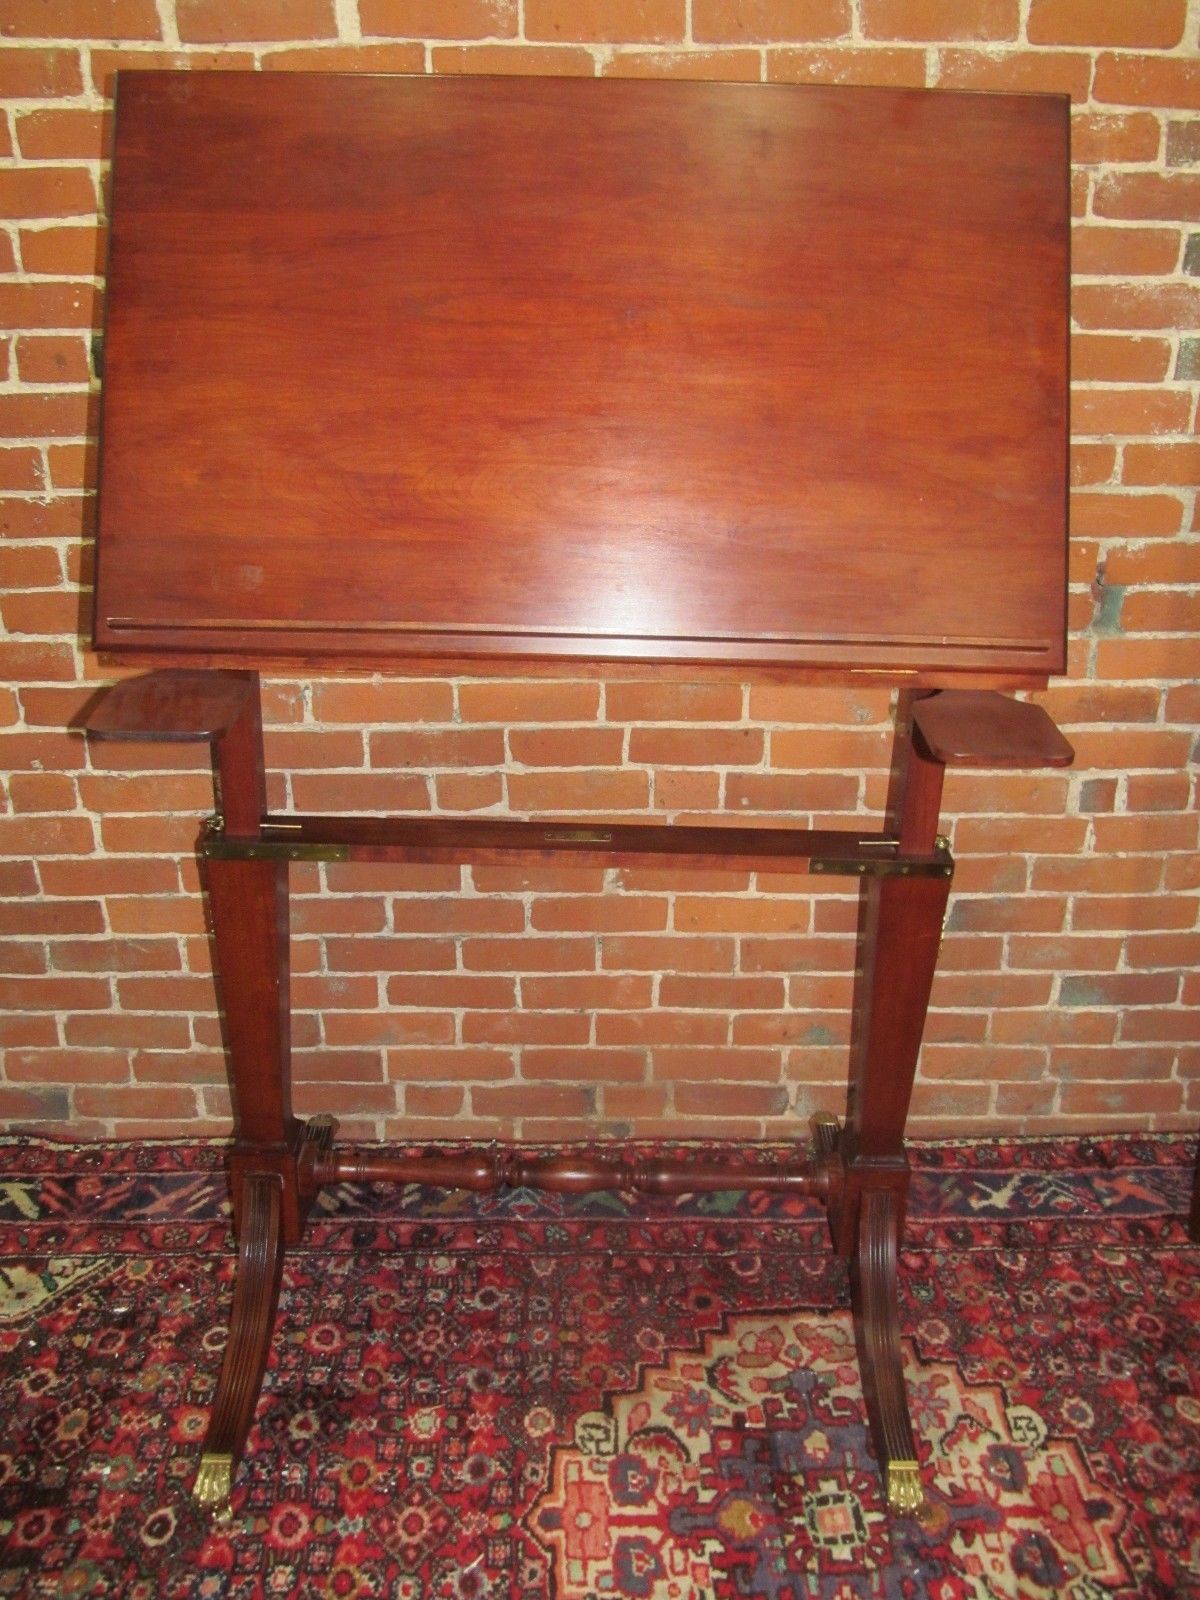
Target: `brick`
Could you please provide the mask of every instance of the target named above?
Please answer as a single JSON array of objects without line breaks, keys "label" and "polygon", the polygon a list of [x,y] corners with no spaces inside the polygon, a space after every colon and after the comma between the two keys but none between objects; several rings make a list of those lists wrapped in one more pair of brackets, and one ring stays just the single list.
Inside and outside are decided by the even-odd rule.
[{"label": "brick", "polygon": [[1068,1083],[1061,1086],[1059,1108],[1064,1115],[1085,1115],[1093,1117],[1099,1112],[1131,1119],[1127,1126],[1144,1125],[1145,1115],[1177,1111],[1182,1108],[1182,1086],[1174,1082],[1146,1082],[1140,1079],[1133,1082]]},{"label": "brick", "polygon": [[553,938],[528,936],[518,938],[469,938],[462,941],[462,965],[468,971],[508,971],[537,973],[590,971],[596,965],[594,940],[581,938]]},{"label": "brick", "polygon": [[52,977],[11,977],[0,979],[0,1010],[29,1011],[107,1010],[112,1004],[112,989],[107,979],[82,976]]},{"label": "brick", "polygon": [[772,977],[741,977],[689,976],[667,973],[661,979],[659,997],[662,1006],[725,1011],[768,1009],[780,1009],[784,1002],[783,980]]},{"label": "brick", "polygon": [[851,33],[851,11],[849,0],[692,0],[692,35],[700,43],[802,41],[840,38]]},{"label": "brick", "polygon": [[397,1007],[497,1009],[508,1010],[516,1006],[518,997],[515,980],[509,977],[448,972],[444,973],[424,973],[391,977],[386,985],[387,1001],[390,1006]]},{"label": "brick", "polygon": [[1162,137],[1162,128],[1158,117],[1151,112],[1105,113],[1076,113],[1071,120],[1071,153],[1073,164],[1080,165],[1126,162],[1153,162],[1158,158]]},{"label": "brick", "polygon": [[0,500],[0,536],[8,538],[63,538],[74,539],[89,532],[92,524],[92,500],[77,496],[61,496],[43,501],[8,499]]},{"label": "brick", "polygon": [[1033,863],[1032,887],[1037,891],[1048,890],[1068,891],[1072,893],[1134,893],[1155,891],[1161,886],[1163,866],[1160,858],[1148,856],[1101,857],[1082,855],[1063,857],[1041,857]]},{"label": "brick", "polygon": [[1127,594],[1122,608],[1121,625],[1126,633],[1154,633],[1177,632],[1193,635],[1200,633],[1200,592],[1174,591]]},{"label": "brick", "polygon": [[1127,780],[1126,811],[1186,811],[1190,805],[1191,791],[1190,775],[1186,772],[1156,774],[1131,774]]},{"label": "brick", "polygon": [[1096,59],[1092,95],[1096,102],[1169,108],[1200,109],[1200,66],[1193,56],[1166,59],[1152,56],[1101,53]]},{"label": "brick", "polygon": [[454,943],[448,938],[389,937],[367,938],[360,936],[352,938],[328,937],[325,942],[326,956],[329,970],[334,973],[355,973],[367,968],[374,972],[394,972],[415,971],[424,972],[453,971],[456,965]]},{"label": "brick", "polygon": [[9,791],[13,812],[72,811],[78,809],[78,799],[74,782],[64,774],[46,773],[14,774],[9,777]]},{"label": "brick", "polygon": [[[83,92],[80,52],[74,48],[0,47],[0,97],[17,100],[74,96]],[[53,31],[61,37],[61,32],[57,28]]]},{"label": "brick", "polygon": [[1200,661],[1191,641],[1179,637],[1167,639],[1127,638],[1101,639],[1097,645],[1096,665],[1098,675],[1106,680],[1187,679],[1194,677],[1200,669]]},{"label": "brick", "polygon": [[441,773],[434,776],[435,803],[437,810],[461,813],[496,808],[502,806],[504,795],[504,784],[501,774]]},{"label": "brick", "polygon": [[732,813],[739,810],[771,812],[791,816],[813,810],[827,812],[856,810],[859,796],[859,780],[855,775],[837,773],[807,775],[802,778],[772,773],[731,773],[727,777],[725,786],[726,806]]},{"label": "brick", "polygon": [[261,62],[264,71],[321,71],[419,74],[424,71],[425,47],[419,43],[387,44],[356,43],[350,44],[336,44],[290,47],[263,51]]},{"label": "brick", "polygon": [[517,0],[360,0],[359,9],[362,34],[419,38],[480,38],[514,36],[517,31]]},{"label": "brick", "polygon": [[458,1088],[430,1085],[410,1084],[405,1087],[404,1106],[406,1115],[421,1117],[455,1117],[463,1105],[463,1091]]},{"label": "brick", "polygon": [[0,216],[19,218],[58,217],[68,215],[91,215],[96,209],[96,191],[91,173],[84,167],[19,166],[0,169]]},{"label": "brick", "polygon": [[733,939],[708,937],[656,937],[635,935],[622,936],[610,934],[602,939],[600,954],[601,966],[610,971],[660,971],[733,973],[736,951]]},{"label": "brick", "polygon": [[674,1096],[676,1111],[683,1115],[694,1114],[720,1117],[775,1116],[781,1115],[788,1110],[788,1092],[785,1087],[745,1084],[730,1085],[680,1082],[675,1085]]},{"label": "brick", "polygon": [[110,151],[111,117],[103,113],[73,107],[38,110],[18,114],[16,119],[17,137],[21,154],[25,159],[38,160],[71,158],[97,160],[108,158]]},{"label": "brick", "polygon": [[39,492],[43,486],[42,460],[40,452],[31,446],[0,447],[0,490],[21,492],[28,491]]},{"label": "brick", "polygon": [[521,765],[565,768],[574,767],[609,767],[621,763],[625,735],[622,729],[593,726],[576,728],[554,726],[546,729],[520,729],[508,734],[508,744],[513,760]]},{"label": "brick", "polygon": [[1174,375],[1176,379],[1188,381],[1200,378],[1200,338],[1185,338],[1180,339]]},{"label": "brick", "polygon": [[794,899],[787,897],[705,897],[680,894],[675,903],[674,924],[677,931],[688,933],[805,933],[811,928],[811,907],[807,899]]},{"label": "brick", "polygon": [[1170,444],[1142,444],[1130,445],[1125,448],[1122,463],[1122,482],[1132,485],[1148,485],[1177,484],[1185,488],[1195,486],[1200,480],[1200,442],[1190,441]]},{"label": "brick", "polygon": [[602,1012],[596,1018],[596,1040],[601,1045],[619,1044],[651,1046],[672,1045],[717,1046],[727,1043],[729,1023],[725,1016],[706,1012],[657,1010],[642,1012]]},{"label": "brick", "polygon": [[593,1080],[635,1083],[643,1081],[646,1075],[646,1057],[642,1050],[592,1047],[583,1049],[526,1047],[521,1050],[521,1076],[529,1081],[547,1081],[560,1080],[579,1082]]},{"label": "brick", "polygon": [[328,1009],[322,1006],[322,1026],[325,1043],[340,1051],[347,1047],[373,1046],[453,1045],[455,1032],[454,1017],[446,1013],[414,1012],[409,1011],[389,1012]]},{"label": "brick", "polygon": [[608,895],[600,898],[539,899],[534,901],[530,910],[530,926],[537,932],[634,932],[664,930],[667,926],[668,904],[665,898],[653,899],[644,897]]},{"label": "brick", "polygon": [[648,775],[643,771],[626,770],[613,772],[583,773],[574,770],[564,771],[546,769],[538,772],[510,774],[507,781],[509,801],[514,811],[528,815],[564,811],[582,815],[609,812],[637,811],[648,807],[650,796]]},{"label": "brick", "polygon": [[522,1003],[534,1009],[643,1010],[652,1004],[653,980],[649,975],[587,973],[583,975],[522,977],[520,986]]},{"label": "brick", "polygon": [[1072,312],[1079,326],[1114,329],[1151,329],[1195,326],[1200,319],[1200,286],[1171,283],[1144,284],[1136,282],[1117,284],[1094,284],[1076,283],[1072,295]]},{"label": "brick", "polygon": [[1138,493],[1114,490],[1095,493],[1073,493],[1071,497],[1071,528],[1073,536],[1090,536],[1105,539],[1160,539],[1177,534],[1182,527],[1183,501],[1174,495]]},{"label": "brick", "polygon": [[224,0],[177,0],[175,6],[179,37],[185,43],[210,43],[286,39],[308,40],[321,37],[336,37],[337,31],[333,0],[240,0],[232,7]]},{"label": "brick", "polygon": [[325,770],[333,768],[361,768],[364,763],[363,737],[358,732],[322,731],[299,731],[267,729],[264,741],[268,767],[290,770]]},{"label": "brick", "polygon": [[673,42],[683,40],[685,24],[685,0],[525,0],[525,35],[532,40],[559,40],[605,43]]},{"label": "brick", "polygon": [[1139,172],[1108,173],[1099,179],[1093,195],[1093,210],[1096,215],[1125,219],[1200,220],[1200,174],[1185,172]]},{"label": "brick", "polygon": [[[438,74],[470,74],[524,75],[547,74],[591,77],[595,75],[596,63],[588,49],[566,45],[532,45],[515,42],[510,44],[450,45],[431,48],[430,54],[433,73]],[[615,56],[609,70],[614,70],[616,62],[623,58]]]},{"label": "brick", "polygon": [[513,1084],[472,1088],[471,1106],[474,1113],[481,1116],[510,1117],[551,1117],[578,1118],[590,1116],[593,1110],[595,1090],[590,1086],[578,1085]]},{"label": "brick", "polygon": [[1092,1008],[1172,1005],[1178,999],[1180,984],[1179,974],[1167,972],[1127,973],[1072,974],[1064,975],[1061,981],[1058,1000],[1059,1005]]},{"label": "brick", "polygon": [[1186,432],[1190,421],[1192,405],[1191,396],[1180,390],[1138,390],[1133,392],[1093,388],[1074,391],[1071,404],[1071,427],[1075,435],[1119,435],[1136,436]]},{"label": "brick", "polygon": [[771,767],[803,771],[831,767],[845,770],[868,766],[887,766],[891,744],[891,735],[883,730],[850,729],[794,730],[777,730],[771,733],[769,763]]},{"label": "brick", "polygon": [[1182,120],[1171,120],[1167,126],[1166,161],[1167,166],[1186,166],[1200,163],[1200,118]]},{"label": "brick", "polygon": [[1197,846],[1197,819],[1194,815],[1172,816],[1135,814],[1130,816],[1096,817],[1092,823],[1097,850],[1104,852],[1194,851]]},{"label": "brick", "polygon": [[1181,42],[1187,18],[1187,0],[1032,0],[1027,22],[1027,38],[1031,44],[1071,44],[1139,49],[1171,49]]},{"label": "brick", "polygon": [[[1200,541],[1157,540],[1150,544],[1115,546],[1105,560],[1106,581],[1115,585],[1158,584],[1200,585]],[[1127,601],[1137,600],[1137,596],[1130,596]]]},{"label": "brick", "polygon": [[90,398],[85,391],[55,392],[41,392],[0,394],[0,428],[9,438],[26,437],[80,436],[89,432],[89,414]]},{"label": "brick", "polygon": [[75,38],[84,39],[123,37],[133,39],[157,39],[162,36],[155,0],[6,0],[4,19],[0,25],[4,36],[55,39]]},{"label": "brick", "polygon": [[1073,376],[1078,381],[1096,381],[1134,383],[1159,382],[1167,376],[1170,366],[1171,352],[1169,343],[1164,339],[1085,333],[1075,333],[1071,341],[1071,360]]},{"label": "brick", "polygon": [[464,1044],[532,1044],[583,1045],[588,1043],[591,1031],[591,1018],[583,1013],[557,1012],[540,1013],[521,1010],[469,1012],[462,1019],[462,1040]]},{"label": "brick", "polygon": [[649,683],[636,681],[610,683],[606,688],[605,715],[608,722],[665,723],[706,723],[739,722],[742,716],[743,691],[740,685],[695,683]]},{"label": "brick", "polygon": [[1070,737],[1076,754],[1074,771],[1116,769],[1123,772],[1138,768],[1178,768],[1187,763],[1189,756],[1189,739],[1186,733],[1167,728],[1138,728],[1075,730]]},{"label": "brick", "polygon": [[1152,930],[1172,930],[1187,931],[1195,926],[1200,900],[1193,896],[1156,894],[1151,896],[1113,895],[1094,895],[1076,900],[1073,912],[1073,925],[1081,931],[1096,930],[1143,931]]},{"label": "brick", "polygon": [[1132,933],[1125,942],[1127,963],[1132,970],[1149,970],[1168,968],[1194,968],[1200,964],[1200,934],[1160,933]]},{"label": "brick", "polygon": [[88,341],[77,335],[46,336],[22,335],[16,341],[17,374],[22,382],[28,384],[86,384],[90,377]]},{"label": "brick", "polygon": [[96,474],[96,457],[94,441],[84,444],[50,444],[46,451],[52,486],[57,490],[87,488],[94,485]]},{"label": "brick", "polygon": [[722,81],[759,81],[761,73],[760,51],[754,49],[717,49],[656,50],[648,51],[617,50],[602,64],[601,75],[607,77],[630,78],[713,80]]},{"label": "brick", "polygon": [[400,680],[392,681],[334,682],[314,685],[312,693],[313,717],[319,723],[350,723],[357,727],[376,725],[408,725],[427,722],[452,722],[454,714],[454,688],[448,681]]},{"label": "brick", "polygon": [[370,762],[376,767],[417,768],[424,770],[449,767],[502,767],[505,760],[504,737],[499,731],[489,729],[455,728],[443,730],[406,730],[402,732],[372,733],[368,736]]},{"label": "brick", "polygon": [[1075,274],[1083,276],[1116,276],[1120,277],[1166,275],[1174,272],[1180,256],[1181,234],[1174,229],[1148,229],[1077,226],[1072,231],[1072,264]]},{"label": "brick", "polygon": [[430,799],[427,778],[408,774],[364,773],[349,772],[330,775],[294,773],[290,779],[293,801],[296,809],[303,812],[332,812],[407,813],[429,811]]},{"label": "brick", "polygon": [[506,724],[560,722],[579,722],[597,719],[600,707],[600,685],[593,683],[565,683],[554,681],[502,682],[469,682],[458,685],[459,712],[463,722],[469,724],[498,722]]},{"label": "brick", "polygon": [[861,0],[863,34],[869,38],[912,39],[934,41],[948,39],[1016,40],[1019,22],[1018,0]]},{"label": "brick", "polygon": [[[1089,92],[1092,67],[1091,57],[1084,53],[1015,51],[1004,53],[980,49],[941,49],[937,87],[948,89],[1068,94],[1075,103],[1087,101]],[[963,37],[959,33],[947,37]]]},{"label": "brick", "polygon": [[22,1122],[29,1122],[43,1133],[52,1122],[65,1120],[69,1116],[70,1104],[67,1090],[60,1088],[29,1089],[0,1086],[0,1119],[19,1127]]},{"label": "brick", "polygon": [[642,763],[660,766],[754,766],[762,762],[765,736],[759,728],[729,729],[697,726],[684,729],[662,728],[633,728],[629,740],[629,760],[633,763]]},{"label": "brick", "polygon": [[680,1081],[693,1083],[708,1081],[778,1083],[781,1076],[781,1059],[779,1050],[756,1048],[683,1048],[661,1047],[651,1051],[651,1068],[654,1079],[665,1082]]}]

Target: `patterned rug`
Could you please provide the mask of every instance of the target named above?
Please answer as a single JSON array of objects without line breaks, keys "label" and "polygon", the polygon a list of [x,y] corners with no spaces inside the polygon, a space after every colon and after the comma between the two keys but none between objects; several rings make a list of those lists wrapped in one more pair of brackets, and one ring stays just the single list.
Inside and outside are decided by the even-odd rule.
[{"label": "patterned rug", "polygon": [[341,1187],[324,1195],[302,1247],[288,1257],[271,1368],[235,1493],[233,1526],[216,1529],[188,1498],[225,1339],[232,1270],[220,1149],[169,1142],[137,1149],[0,1140],[0,1595],[186,1600],[208,1597],[519,1597],[523,1600],[792,1600],[1173,1597],[1200,1595],[1200,1251],[1185,1239],[1191,1144],[1167,1138],[918,1146],[901,1281],[906,1370],[931,1507],[923,1521],[888,1519],[868,1443],[842,1266],[830,1255],[822,1209],[802,1198],[714,1195],[660,1201]]}]

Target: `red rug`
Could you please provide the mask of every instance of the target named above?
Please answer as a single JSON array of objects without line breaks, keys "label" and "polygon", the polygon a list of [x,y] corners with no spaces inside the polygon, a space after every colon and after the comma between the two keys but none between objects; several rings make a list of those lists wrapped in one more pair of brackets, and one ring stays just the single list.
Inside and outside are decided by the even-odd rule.
[{"label": "red rug", "polygon": [[822,1210],[801,1199],[722,1195],[658,1201],[344,1188],[328,1194],[285,1274],[274,1354],[227,1531],[216,1530],[188,1499],[223,1347],[232,1273],[220,1150],[168,1143],[138,1150],[0,1141],[0,1352],[4,1376],[0,1474],[0,1595],[188,1600],[204,1597],[556,1597],[560,1600],[798,1600],[1200,1596],[1200,1251],[1185,1239],[1191,1146],[1166,1138],[919,1147],[901,1277],[906,1367],[931,1508],[924,1522],[888,1519],[868,1445],[842,1266],[830,1256]]}]

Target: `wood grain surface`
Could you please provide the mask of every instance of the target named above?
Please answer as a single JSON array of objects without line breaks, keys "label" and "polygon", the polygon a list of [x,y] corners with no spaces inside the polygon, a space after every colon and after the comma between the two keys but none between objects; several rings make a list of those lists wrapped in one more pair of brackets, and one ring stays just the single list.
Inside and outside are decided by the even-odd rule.
[{"label": "wood grain surface", "polygon": [[451,660],[481,671],[525,660],[729,663],[843,673],[858,666],[930,681],[1038,682],[1064,666],[1067,214],[1067,103],[1063,97],[699,83],[141,72],[120,74],[103,416],[96,642],[101,649],[194,662]]}]

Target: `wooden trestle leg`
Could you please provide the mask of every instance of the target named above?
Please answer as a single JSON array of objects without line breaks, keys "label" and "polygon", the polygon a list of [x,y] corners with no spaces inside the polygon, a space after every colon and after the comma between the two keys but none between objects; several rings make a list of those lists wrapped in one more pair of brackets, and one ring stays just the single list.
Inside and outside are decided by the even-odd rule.
[{"label": "wooden trestle leg", "polygon": [[[1043,712],[996,695],[911,691],[900,696],[885,833],[866,838],[815,830],[685,829],[659,826],[565,829],[527,822],[267,817],[257,677],[250,673],[165,672],[119,684],[88,716],[93,737],[211,740],[220,811],[201,845],[235,1119],[230,1171],[238,1261],[229,1338],[195,1489],[199,1502],[227,1514],[233,1475],[244,1450],[266,1367],[286,1245],[298,1241],[310,1203],[324,1182],[392,1180],[484,1189],[523,1183],[570,1193],[602,1188],[668,1193],[720,1188],[759,1188],[814,1194],[826,1201],[835,1249],[849,1260],[856,1339],[872,1439],[893,1513],[914,1514],[924,1498],[902,1371],[897,1292],[897,1264],[909,1178],[903,1136],[954,865],[937,831],[944,766],[1066,766],[1073,754]],[[288,861],[301,856],[347,859],[449,861],[495,859],[745,867],[763,872],[808,870],[858,875],[864,883],[845,1128],[828,1115],[815,1119],[816,1162],[664,1161],[608,1154],[436,1153],[397,1157],[331,1151],[332,1118],[300,1124],[291,1108],[288,971]]]}]

